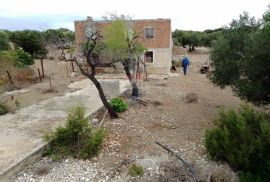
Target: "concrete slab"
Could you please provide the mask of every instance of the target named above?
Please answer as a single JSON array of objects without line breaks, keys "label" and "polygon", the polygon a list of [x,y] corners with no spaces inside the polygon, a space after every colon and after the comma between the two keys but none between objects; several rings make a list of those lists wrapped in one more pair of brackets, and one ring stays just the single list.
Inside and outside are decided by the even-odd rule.
[{"label": "concrete slab", "polygon": [[[63,96],[52,98],[30,106],[17,111],[13,114],[7,114],[3,116],[0,116],[0,181],[5,181],[10,177],[18,172],[26,165],[35,161],[39,154],[38,153],[46,144],[42,139],[42,132],[56,127],[64,122],[70,109],[78,105],[83,105],[86,109],[86,114],[89,115],[103,106],[95,87],[90,80],[84,80],[72,84],[68,87],[80,89],[71,93],[67,93]],[[117,84],[119,88],[118,89],[119,94],[126,90],[129,84],[128,80],[119,80]],[[108,85],[115,84],[115,80],[112,81],[108,80],[102,82],[105,86],[108,81]]]}]

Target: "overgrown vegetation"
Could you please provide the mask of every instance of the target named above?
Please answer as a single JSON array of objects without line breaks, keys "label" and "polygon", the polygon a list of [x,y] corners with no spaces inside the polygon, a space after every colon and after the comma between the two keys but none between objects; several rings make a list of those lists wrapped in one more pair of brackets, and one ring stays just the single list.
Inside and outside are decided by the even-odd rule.
[{"label": "overgrown vegetation", "polygon": [[75,107],[70,113],[68,117],[64,126],[60,126],[54,131],[45,134],[44,139],[50,143],[46,149],[45,154],[52,156],[53,159],[61,159],[70,156],[76,158],[84,158],[82,159],[90,158],[98,154],[101,148],[101,145],[104,139],[105,135],[105,129],[95,129],[90,126],[88,122],[88,118],[85,118],[85,113],[83,107]]},{"label": "overgrown vegetation", "polygon": [[111,100],[111,104],[113,108],[116,112],[125,112],[123,111],[127,110],[128,106],[126,102],[120,97],[116,97]]},{"label": "overgrown vegetation", "polygon": [[134,177],[141,176],[139,177],[143,176],[144,172],[143,167],[139,165],[133,164],[129,167],[129,171],[128,172],[130,176]]},{"label": "overgrown vegetation", "polygon": [[241,172],[239,176],[241,181],[268,181],[270,178],[270,125],[263,113],[257,112],[248,106],[242,106],[238,113],[233,110],[227,112],[221,111],[218,118],[214,122],[215,126],[214,128],[206,130],[204,140],[205,146],[209,154],[212,159],[226,162],[234,169]]},{"label": "overgrown vegetation", "polygon": [[8,113],[8,109],[4,104],[0,103],[0,115],[4,115],[4,114]]}]

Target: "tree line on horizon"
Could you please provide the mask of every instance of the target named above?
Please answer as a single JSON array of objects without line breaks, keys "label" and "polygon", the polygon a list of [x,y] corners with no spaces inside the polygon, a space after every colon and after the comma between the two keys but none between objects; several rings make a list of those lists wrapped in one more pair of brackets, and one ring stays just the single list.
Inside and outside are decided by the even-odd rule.
[{"label": "tree line on horizon", "polygon": [[43,59],[47,58],[48,51],[48,47],[52,46],[54,47],[66,49],[71,47],[75,39],[75,35],[73,31],[65,28],[60,28],[58,29],[50,29],[42,31],[32,30],[11,31],[7,30],[0,30],[0,66],[1,72],[6,72],[8,68],[6,67],[26,67],[30,65],[34,64],[34,59],[41,59],[42,73],[44,78],[43,65]]},{"label": "tree line on horizon", "polygon": [[208,29],[204,31],[190,31],[180,30],[176,29],[173,33],[172,31],[173,44],[176,46],[181,46],[184,48],[186,48],[188,46],[189,51],[196,50],[194,49],[198,46],[210,47],[211,45],[211,41],[215,40],[221,34],[224,29],[225,28],[219,28],[217,29],[213,29],[215,30]]}]

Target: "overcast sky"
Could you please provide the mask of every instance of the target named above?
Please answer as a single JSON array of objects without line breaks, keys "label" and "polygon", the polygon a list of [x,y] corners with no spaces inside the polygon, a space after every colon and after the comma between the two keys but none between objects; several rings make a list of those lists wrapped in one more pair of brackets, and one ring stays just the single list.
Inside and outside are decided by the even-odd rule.
[{"label": "overcast sky", "polygon": [[237,19],[242,12],[246,11],[257,18],[261,18],[263,13],[267,10],[270,1],[266,0],[135,0],[131,1],[127,0],[0,0],[0,29],[9,29],[13,30],[18,29],[42,29],[64,27],[73,29],[73,21],[85,19],[87,16],[91,16],[95,19],[101,19],[101,17],[107,13],[115,12],[118,14],[130,15],[134,19],[165,18],[170,18],[172,21],[172,30],[178,29],[185,30],[197,30],[202,31],[206,29],[213,29],[218,28],[231,22],[232,19]]}]

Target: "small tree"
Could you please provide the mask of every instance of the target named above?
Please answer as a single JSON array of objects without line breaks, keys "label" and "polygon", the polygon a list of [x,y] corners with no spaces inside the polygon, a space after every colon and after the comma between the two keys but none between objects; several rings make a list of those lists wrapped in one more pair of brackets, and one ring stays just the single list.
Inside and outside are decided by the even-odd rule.
[{"label": "small tree", "polygon": [[45,134],[44,139],[49,142],[48,146],[46,148],[45,153],[52,156],[56,159],[59,158],[59,159],[70,156],[77,158],[90,158],[98,154],[101,148],[101,145],[104,139],[105,135],[105,130],[101,129],[96,130],[89,125],[88,120],[85,116],[84,108],[80,107],[76,107],[69,113],[68,117],[64,126],[60,126],[56,128],[56,130]]},{"label": "small tree", "polygon": [[104,42],[108,49],[105,51],[109,51],[109,54],[112,58],[112,62],[121,62],[123,66],[125,72],[131,84],[132,88],[132,96],[138,97],[138,87],[136,81],[130,71],[133,66],[134,68],[137,63],[144,63],[140,58],[145,49],[143,47],[138,41],[139,36],[137,36],[133,29],[132,20],[128,19],[128,17],[124,16],[117,17],[116,15],[111,15],[111,23],[104,31]]},{"label": "small tree", "polygon": [[[65,52],[64,54],[64,58],[66,61],[70,61],[75,62],[79,69],[81,73],[92,81],[92,82],[96,87],[98,91],[103,104],[107,109],[109,113],[111,118],[117,118],[118,114],[114,111],[111,105],[107,100],[105,96],[104,92],[99,81],[95,78],[96,72],[96,66],[103,63],[102,59],[103,55],[104,44],[102,42],[102,38],[100,34],[100,31],[96,29],[96,26],[93,22],[87,26],[86,31],[86,42],[82,45],[81,49],[81,53],[76,56],[72,57],[68,59],[65,56]],[[85,65],[87,65],[91,68],[90,73],[85,69]]]}]

